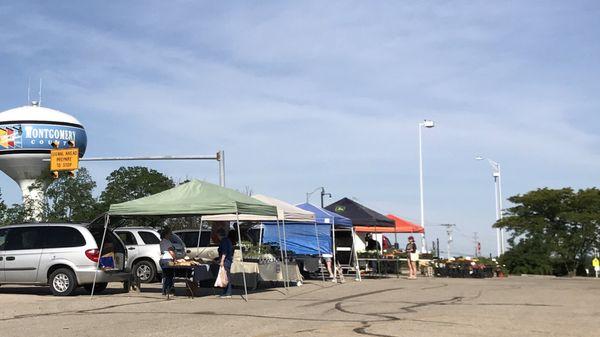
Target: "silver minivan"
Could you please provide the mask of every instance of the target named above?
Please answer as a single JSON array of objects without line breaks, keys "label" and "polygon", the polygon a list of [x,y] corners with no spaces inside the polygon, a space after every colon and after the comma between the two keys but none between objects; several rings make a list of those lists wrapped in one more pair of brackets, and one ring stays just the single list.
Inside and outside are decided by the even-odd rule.
[{"label": "silver minivan", "polygon": [[[107,230],[103,252],[98,251],[103,234],[104,226],[92,226],[55,223],[57,224],[29,224],[0,227],[0,284],[16,284],[49,285],[54,295],[61,296],[71,295],[79,285],[90,291],[96,274],[96,283],[95,292],[103,291],[107,286],[108,282],[125,282],[129,280],[130,275],[126,269],[127,261],[127,252],[123,243],[112,231]],[[96,267],[100,259],[100,268]]]}]

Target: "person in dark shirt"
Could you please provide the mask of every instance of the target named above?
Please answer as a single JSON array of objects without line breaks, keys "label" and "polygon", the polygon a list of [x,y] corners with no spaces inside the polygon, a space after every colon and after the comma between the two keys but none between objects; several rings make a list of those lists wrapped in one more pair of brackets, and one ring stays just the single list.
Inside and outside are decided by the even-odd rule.
[{"label": "person in dark shirt", "polygon": [[373,238],[371,234],[369,234],[366,239],[367,239],[367,243],[366,248],[367,251],[375,251],[380,252],[381,248],[379,242],[374,239]]},{"label": "person in dark shirt", "polygon": [[[373,238],[372,234],[368,234],[366,237],[367,244],[366,245],[366,250],[369,251],[376,251],[378,255],[379,254],[381,253],[381,247],[378,241]],[[378,261],[370,260],[369,260],[368,264],[371,270],[377,272],[379,268],[378,267]]]},{"label": "person in dark shirt", "polygon": [[228,283],[220,297],[223,298],[231,298],[232,289],[231,276],[231,266],[233,262],[233,254],[234,254],[232,241],[228,238],[225,229],[221,229],[217,232],[220,239],[218,250],[220,267],[223,267],[227,273]]},{"label": "person in dark shirt", "polygon": [[409,236],[408,238],[409,242],[406,246],[407,259],[409,270],[409,279],[416,279],[416,275],[417,271],[416,263],[418,259],[417,247],[413,236]]}]

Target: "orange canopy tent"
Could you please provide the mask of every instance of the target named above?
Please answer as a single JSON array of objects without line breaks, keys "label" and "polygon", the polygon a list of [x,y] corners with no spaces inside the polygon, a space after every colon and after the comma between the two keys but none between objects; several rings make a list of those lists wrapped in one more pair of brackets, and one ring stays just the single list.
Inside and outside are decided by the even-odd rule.
[{"label": "orange canopy tent", "polygon": [[354,228],[356,232],[381,233],[424,233],[423,227],[403,219],[391,214],[388,214],[387,217],[395,222],[395,227],[384,227],[362,226],[355,226]]}]

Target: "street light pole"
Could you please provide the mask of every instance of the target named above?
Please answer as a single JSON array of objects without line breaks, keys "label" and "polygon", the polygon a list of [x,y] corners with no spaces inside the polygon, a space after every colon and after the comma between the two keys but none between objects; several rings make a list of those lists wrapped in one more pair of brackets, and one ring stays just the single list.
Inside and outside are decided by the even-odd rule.
[{"label": "street light pole", "polygon": [[320,195],[321,197],[321,208],[324,208],[324,196],[326,196],[326,195],[330,198],[332,197],[331,193],[326,193],[324,188],[322,188],[321,191]]},{"label": "street light pole", "polygon": [[[487,160],[493,171],[492,173],[494,181],[495,193],[496,222],[502,219],[502,202],[501,179],[501,171],[499,163],[491,159],[479,156],[475,160]],[[497,240],[497,251],[498,257],[505,252],[505,247],[503,231],[501,228],[496,228]]]},{"label": "street light pole", "polygon": [[[498,187],[498,220],[502,220],[503,216],[502,212],[503,208],[502,184],[501,171],[500,166],[497,162],[498,177],[497,181]],[[505,252],[505,248],[504,229],[500,228],[499,227],[500,233],[501,249],[501,253],[504,254]]]},{"label": "street light pole", "polygon": [[330,198],[332,197],[331,193],[326,193],[324,187],[319,187],[310,192],[306,193],[306,201],[307,203],[311,202],[309,200],[312,195],[313,194],[318,191],[320,190],[320,194],[321,208],[324,208],[324,196],[329,196]]},{"label": "street light pole", "polygon": [[425,120],[419,123],[418,127],[419,145],[419,175],[420,197],[420,204],[421,222],[421,226],[424,230],[421,234],[421,250],[423,254],[427,252],[426,244],[425,231],[425,223],[424,200],[423,173],[423,167],[422,144],[422,127],[432,128],[435,126],[434,122],[430,120]]},{"label": "street light pole", "polygon": [[223,150],[220,150],[217,154],[216,156],[219,163],[219,183],[221,187],[225,187],[225,155]]}]

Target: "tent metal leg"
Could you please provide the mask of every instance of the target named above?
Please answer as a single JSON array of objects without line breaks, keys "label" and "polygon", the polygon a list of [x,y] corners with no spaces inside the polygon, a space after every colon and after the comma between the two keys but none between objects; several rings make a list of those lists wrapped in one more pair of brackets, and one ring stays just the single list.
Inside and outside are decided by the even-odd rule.
[{"label": "tent metal leg", "polygon": [[285,224],[285,216],[282,222],[283,226],[283,233],[284,253],[285,259],[284,263],[285,269],[285,281],[283,282],[287,282],[287,288],[289,288],[289,275],[288,264],[287,245],[286,229]]},{"label": "tent metal leg", "polygon": [[362,281],[360,271],[360,265],[359,265],[357,253],[355,245],[355,238],[356,234],[354,228],[351,229],[352,243],[352,249],[354,257],[355,266],[356,276],[356,280],[361,281]]},{"label": "tent metal leg", "polygon": [[[400,276],[400,273],[399,258],[397,254],[393,254],[395,255],[396,263],[396,270],[397,278],[401,277]],[[399,249],[399,246],[397,235],[397,233],[395,230],[394,234],[395,240],[395,245],[397,245]],[[392,250],[395,251],[395,249]]]},{"label": "tent metal leg", "polygon": [[[381,235],[381,241],[380,248],[377,253],[377,269],[376,273],[377,277],[381,277],[382,276],[381,272],[380,259],[380,254],[382,254],[383,250],[383,234],[379,234]],[[377,226],[375,226],[375,231],[377,234]]]},{"label": "tent metal leg", "polygon": [[[317,255],[319,259],[319,263],[321,263],[322,256],[320,246],[319,236],[317,223],[315,219],[315,221],[314,224],[317,243],[317,248],[318,250]],[[325,280],[324,273],[321,273],[323,283]]]},{"label": "tent metal leg", "polygon": [[335,238],[336,240],[335,231],[335,218],[334,216],[332,223],[331,230],[332,228],[332,254],[333,258],[332,261],[333,275],[334,281],[337,281],[337,268],[336,249],[336,245]]},{"label": "tent metal leg", "polygon": [[245,294],[244,299],[247,303],[248,299],[247,281],[246,279],[245,268],[243,262],[244,262],[242,244],[240,226],[239,217],[239,213],[236,209],[236,220],[238,236],[238,246],[240,250],[241,259],[242,275],[243,276],[244,292]]},{"label": "tent metal leg", "polygon": [[100,262],[101,255],[104,247],[104,243],[106,235],[108,225],[109,221],[109,216],[107,213],[105,216],[104,232],[103,230],[102,240],[100,244],[98,261],[96,262],[96,266],[94,274],[94,276],[91,293],[90,295],[90,299],[92,299],[94,294],[97,276],[98,271]]},{"label": "tent metal leg", "polygon": [[202,224],[203,226],[202,219],[202,215],[200,218],[199,233],[197,243],[197,251],[198,255],[200,251],[200,246],[202,231]]},{"label": "tent metal leg", "polygon": [[[277,218],[277,226],[278,240],[280,251],[281,264],[283,265],[284,261],[285,261],[284,258],[283,246],[280,228],[279,218]],[[284,286],[286,289],[287,292],[287,285],[284,279]],[[283,271],[282,274],[283,276]]]},{"label": "tent metal leg", "polygon": [[260,256],[261,251],[261,247],[263,242],[262,243],[263,237],[263,229],[264,225],[262,224],[260,224],[259,232],[258,247],[258,252]]}]

